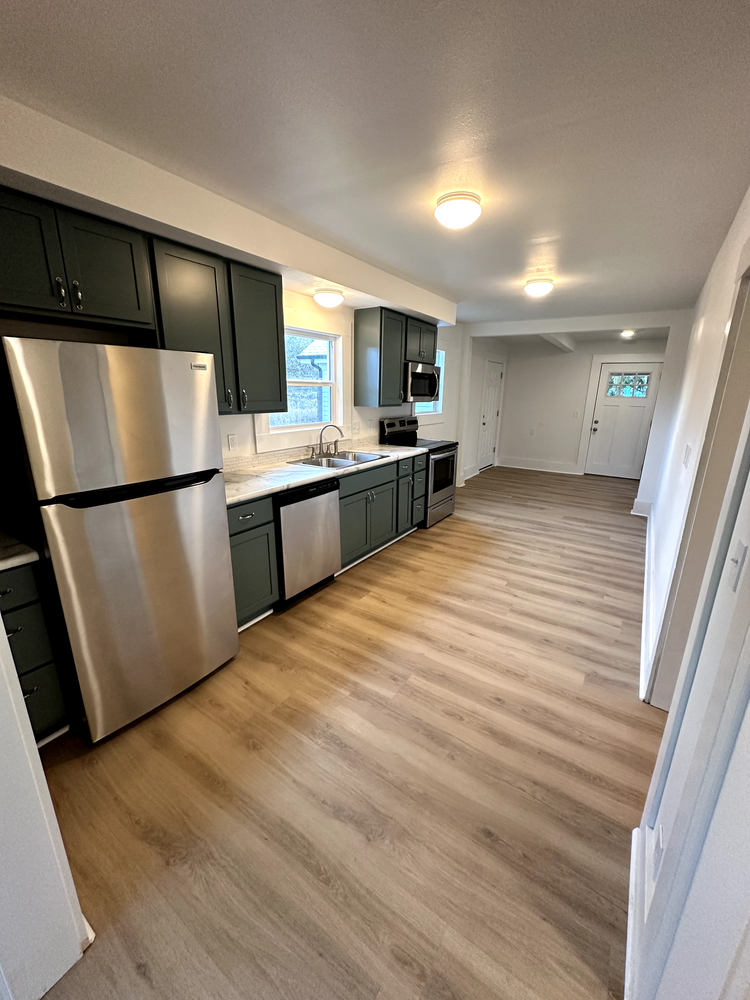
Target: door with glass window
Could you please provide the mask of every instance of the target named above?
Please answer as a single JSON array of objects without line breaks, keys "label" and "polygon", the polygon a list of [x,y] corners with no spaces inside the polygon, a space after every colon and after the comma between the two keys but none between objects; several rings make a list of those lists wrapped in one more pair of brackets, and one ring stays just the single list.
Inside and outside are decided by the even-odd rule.
[{"label": "door with glass window", "polygon": [[631,364],[602,364],[590,434],[590,440],[585,469],[587,474],[636,479],[640,479],[658,388],[662,366],[661,362],[640,364],[636,362]]}]

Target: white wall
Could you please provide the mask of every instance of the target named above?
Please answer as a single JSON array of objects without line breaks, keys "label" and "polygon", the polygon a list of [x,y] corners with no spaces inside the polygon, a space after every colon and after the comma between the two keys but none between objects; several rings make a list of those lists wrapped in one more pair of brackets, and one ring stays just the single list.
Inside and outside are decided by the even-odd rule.
[{"label": "white wall", "polygon": [[505,362],[507,357],[507,338],[471,338],[468,332],[472,327],[464,327],[465,346],[464,351],[464,362],[466,369],[464,376],[466,388],[465,398],[462,402],[462,426],[460,438],[460,466],[463,480],[478,473],[478,449],[484,362],[487,357],[497,361]]},{"label": "white wall", "polygon": [[0,833],[0,999],[5,1000],[37,1000],[81,957],[83,944],[87,939],[85,922],[81,912],[12,657],[5,634],[0,634]]},{"label": "white wall", "polygon": [[373,297],[380,302],[451,324],[455,323],[456,305],[445,298],[292,229],[7,98],[0,95],[0,172],[5,183],[122,222],[132,224],[166,237],[186,239],[204,249],[227,252],[256,263],[286,267]]},{"label": "white wall", "polygon": [[[712,404],[739,280],[750,264],[750,191],[744,199],[713,265],[695,309],[683,380],[675,417],[667,443],[662,468],[649,522],[649,544],[644,611],[644,638],[641,667],[642,691],[647,686],[677,557],[691,493]],[[688,446],[691,454],[686,466],[684,460]]]}]

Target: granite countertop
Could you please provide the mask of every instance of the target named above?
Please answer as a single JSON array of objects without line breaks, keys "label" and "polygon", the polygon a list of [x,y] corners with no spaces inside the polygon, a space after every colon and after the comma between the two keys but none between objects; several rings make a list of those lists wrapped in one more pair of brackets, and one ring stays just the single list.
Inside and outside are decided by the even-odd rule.
[{"label": "granite countertop", "polygon": [[14,538],[0,531],[0,571],[31,563],[39,560],[39,556],[37,552]]},{"label": "granite countertop", "polygon": [[333,469],[293,464],[285,462],[233,471],[224,473],[227,503],[231,505],[324,479],[337,478],[367,469],[384,465],[396,460],[427,452],[427,448],[417,447],[399,447],[379,445],[359,447],[360,452],[383,455],[381,459],[344,468]]}]

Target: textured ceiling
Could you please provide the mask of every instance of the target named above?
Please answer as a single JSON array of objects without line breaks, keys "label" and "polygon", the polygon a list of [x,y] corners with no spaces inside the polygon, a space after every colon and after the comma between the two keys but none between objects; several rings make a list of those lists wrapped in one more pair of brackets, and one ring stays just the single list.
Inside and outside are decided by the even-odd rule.
[{"label": "textured ceiling", "polygon": [[[5,7],[0,42],[0,91],[42,112],[457,301],[463,320],[524,319],[691,307],[750,180],[749,69],[750,5],[742,0],[624,0],[610,4],[597,0],[476,0],[304,2],[220,0],[133,0],[123,5],[104,0],[25,0]],[[431,216],[436,197],[446,190],[468,187],[481,193],[485,211],[475,226],[457,233],[442,229]],[[521,291],[525,275],[537,268],[553,268],[559,285],[549,298],[532,302]]]}]

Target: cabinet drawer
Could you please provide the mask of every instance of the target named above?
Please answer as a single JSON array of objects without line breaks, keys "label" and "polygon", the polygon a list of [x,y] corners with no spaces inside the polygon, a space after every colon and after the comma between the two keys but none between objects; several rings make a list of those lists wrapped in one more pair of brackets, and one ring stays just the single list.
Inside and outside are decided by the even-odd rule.
[{"label": "cabinet drawer", "polygon": [[423,453],[414,457],[413,461],[414,465],[414,472],[418,472],[426,469],[428,455]]},{"label": "cabinet drawer", "polygon": [[343,475],[340,479],[340,497],[342,498],[375,488],[386,483],[396,481],[396,463],[387,465],[361,472]]},{"label": "cabinet drawer", "polygon": [[413,459],[408,459],[404,460],[400,460],[398,463],[398,478],[405,476],[411,475],[412,471],[413,463]]},{"label": "cabinet drawer", "polygon": [[414,475],[413,480],[413,497],[416,499],[424,496],[426,489],[426,471],[422,471]]},{"label": "cabinet drawer", "polygon": [[413,501],[412,514],[412,524],[416,525],[422,522],[425,517],[425,503],[424,498]]},{"label": "cabinet drawer", "polygon": [[273,502],[269,496],[258,500],[240,504],[228,508],[229,533],[231,535],[266,524],[273,520]]},{"label": "cabinet drawer", "polygon": [[37,668],[19,678],[25,703],[35,736],[38,740],[62,727],[66,721],[66,712],[56,667],[52,662]]},{"label": "cabinet drawer", "polygon": [[52,651],[40,603],[37,603],[3,614],[3,622],[18,674],[21,675],[52,660]]},{"label": "cabinet drawer", "polygon": [[4,613],[12,609],[38,600],[38,594],[33,572],[32,565],[28,564],[1,572],[0,575],[0,611]]}]

